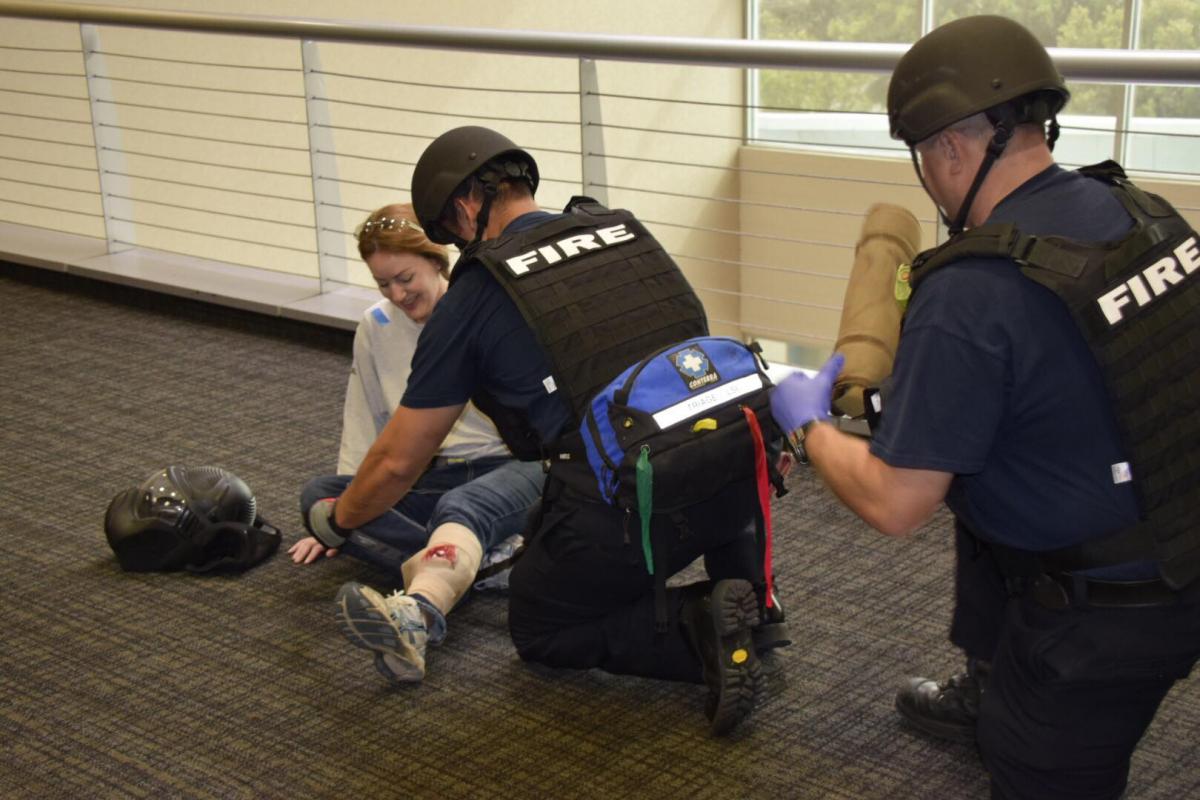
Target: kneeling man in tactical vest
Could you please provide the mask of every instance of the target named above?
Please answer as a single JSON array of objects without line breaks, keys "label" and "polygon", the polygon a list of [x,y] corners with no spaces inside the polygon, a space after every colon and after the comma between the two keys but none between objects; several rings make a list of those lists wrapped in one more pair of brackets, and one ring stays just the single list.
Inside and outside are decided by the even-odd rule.
[{"label": "kneeling man in tactical vest", "polygon": [[[756,648],[787,644],[781,612],[768,591],[755,524],[759,509],[754,475],[731,483],[697,505],[653,518],[643,543],[637,509],[620,508],[602,499],[588,465],[579,428],[590,399],[630,364],[677,341],[708,334],[703,307],[677,266],[634,216],[577,197],[562,214],[541,211],[534,200],[539,178],[535,160],[500,133],[472,125],[448,131],[429,145],[413,170],[413,207],[429,239],[461,248],[448,290],[421,333],[402,403],[330,514],[309,523],[350,530],[387,511],[408,490],[469,400],[491,417],[515,456],[549,464],[542,513],[527,532],[527,547],[510,579],[510,631],[521,658],[558,667],[606,669],[611,672],[709,684],[708,714],[715,732],[728,732],[751,712],[765,682]],[[467,549],[433,541],[426,558],[414,560],[446,587],[437,603],[418,597],[423,617],[415,617],[404,595],[341,605],[346,628],[374,632],[357,642],[404,659],[415,641],[444,626],[440,618],[468,587],[479,559]],[[703,556],[711,582],[666,590],[665,578]]]}]

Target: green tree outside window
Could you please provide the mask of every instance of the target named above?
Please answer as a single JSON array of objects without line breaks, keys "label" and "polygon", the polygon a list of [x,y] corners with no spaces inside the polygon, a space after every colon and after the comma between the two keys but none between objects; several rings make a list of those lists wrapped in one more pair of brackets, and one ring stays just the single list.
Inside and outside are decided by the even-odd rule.
[{"label": "green tree outside window", "polygon": [[[783,40],[911,43],[921,36],[921,3],[917,0],[759,0],[760,38]],[[935,4],[933,25],[976,14],[987,13],[1004,15],[1023,23],[1048,47],[1122,48],[1125,37],[1125,4],[1108,0],[947,0]],[[781,70],[762,70],[759,77],[760,105],[763,110],[884,112],[888,76]],[[1139,47],[1146,49],[1194,49],[1200,29],[1200,0],[1143,0]],[[1200,89],[1187,87],[1141,87],[1136,94],[1136,116],[1200,118]],[[1120,86],[1073,82],[1070,114],[1117,117],[1124,96]]]}]

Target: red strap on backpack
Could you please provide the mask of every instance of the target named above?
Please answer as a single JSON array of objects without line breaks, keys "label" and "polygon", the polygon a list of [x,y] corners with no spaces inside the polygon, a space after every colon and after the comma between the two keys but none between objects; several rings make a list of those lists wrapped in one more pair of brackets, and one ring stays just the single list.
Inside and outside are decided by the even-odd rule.
[{"label": "red strap on backpack", "polygon": [[765,446],[761,429],[755,413],[751,408],[743,406],[742,410],[746,418],[754,441],[756,468],[756,483],[758,496],[764,527],[765,541],[763,561],[766,586],[766,608],[772,608],[774,595],[772,553],[773,547],[770,502],[771,485],[768,475]]}]

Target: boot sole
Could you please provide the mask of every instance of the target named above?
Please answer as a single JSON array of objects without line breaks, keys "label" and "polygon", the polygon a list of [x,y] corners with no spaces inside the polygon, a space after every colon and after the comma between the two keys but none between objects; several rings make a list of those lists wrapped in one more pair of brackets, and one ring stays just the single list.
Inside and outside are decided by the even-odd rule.
[{"label": "boot sole", "polygon": [[[416,682],[422,680],[424,673],[424,657],[410,643],[400,636],[389,618],[361,595],[353,585],[345,585],[339,589],[335,599],[339,630],[348,641],[355,646],[376,653],[375,665],[380,674],[395,682]],[[407,669],[396,669],[398,662],[404,664]]]},{"label": "boot sole", "polygon": [[752,713],[765,689],[765,677],[756,654],[750,628],[759,620],[757,598],[749,582],[742,580],[728,580],[716,583],[711,596],[712,620],[720,647],[716,678],[717,686],[710,686],[709,708],[712,734],[719,736],[729,733]]}]

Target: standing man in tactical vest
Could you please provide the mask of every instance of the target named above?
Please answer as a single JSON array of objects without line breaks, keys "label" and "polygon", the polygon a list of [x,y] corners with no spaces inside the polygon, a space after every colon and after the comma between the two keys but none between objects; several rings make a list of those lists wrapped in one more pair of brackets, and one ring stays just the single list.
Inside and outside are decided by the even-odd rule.
[{"label": "standing man in tactical vest", "polygon": [[[1200,654],[1200,606],[1197,602],[1197,403],[1195,387],[1195,351],[1180,334],[1196,330],[1200,259],[1196,236],[1165,202],[1130,185],[1117,165],[1070,173],[1055,165],[1051,153],[1068,90],[1044,48],[1024,27],[998,16],[977,16],[950,22],[919,40],[898,62],[887,100],[892,135],[909,145],[920,180],[948,221],[950,241],[918,258],[890,387],[872,442],[846,436],[829,424],[830,386],[841,366],[837,355],[813,378],[791,375],[772,394],[775,420],[800,443],[830,489],[869,524],[887,535],[907,536],[923,525],[944,500],[957,519],[956,606],[949,639],[966,652],[968,670],[944,682],[915,678],[900,690],[895,705],[905,721],[933,736],[978,744],[996,798],[1116,798],[1126,786],[1131,754],[1174,681],[1186,677]],[[1170,392],[1169,412],[1144,422],[1159,391]],[[1145,346],[1153,335],[1165,359],[1155,366]],[[1128,313],[1128,324],[1148,327],[1113,327],[1113,307]],[[1133,352],[1137,361],[1113,368],[1118,351]],[[1156,454],[1178,441],[1183,445],[1161,460]],[[1159,372],[1136,375],[1134,365]]]},{"label": "standing man in tactical vest", "polygon": [[[385,512],[409,489],[469,400],[490,416],[517,458],[547,462],[549,475],[540,518],[527,534],[528,548],[511,573],[510,630],[521,657],[559,667],[600,668],[613,672],[710,684],[709,716],[715,733],[727,732],[750,713],[764,683],[750,629],[780,644],[780,617],[759,625],[762,566],[754,533],[755,493],[752,484],[680,514],[678,529],[655,532],[672,541],[658,566],[672,574],[703,555],[712,581],[658,596],[638,545],[630,542],[628,514],[601,502],[578,435],[580,411],[597,391],[634,361],[673,342],[708,333],[703,308],[677,266],[634,216],[581,200],[560,214],[541,211],[533,198],[540,178],[534,158],[494,130],[471,125],[446,132],[429,145],[414,168],[411,197],[420,222],[431,241],[456,244],[463,251],[445,294],[420,335],[403,401],[342,496],[309,514],[314,531],[328,526],[336,536]],[[416,576],[408,581],[408,593],[386,598],[353,585],[339,593],[339,613],[352,641],[396,662],[423,660],[424,646],[444,631],[444,615],[468,588],[479,558],[461,542],[432,542],[414,561]]]}]

